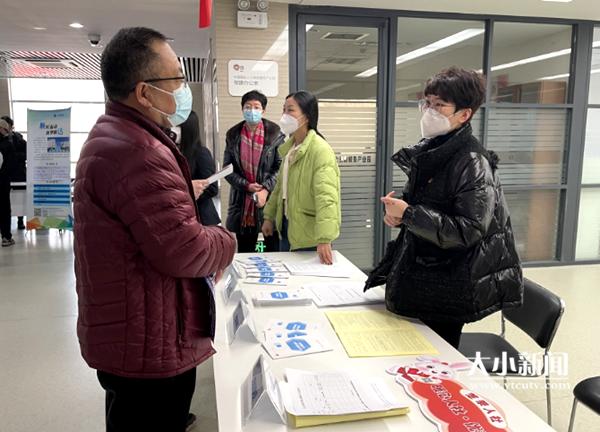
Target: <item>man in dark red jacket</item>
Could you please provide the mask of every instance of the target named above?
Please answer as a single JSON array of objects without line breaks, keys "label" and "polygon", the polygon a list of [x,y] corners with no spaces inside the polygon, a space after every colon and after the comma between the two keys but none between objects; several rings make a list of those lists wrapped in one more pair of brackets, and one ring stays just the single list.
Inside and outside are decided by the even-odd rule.
[{"label": "man in dark red jacket", "polygon": [[75,264],[79,312],[77,330],[82,354],[89,366],[96,369],[100,383],[106,391],[106,431],[184,431],[195,386],[195,367],[214,353],[213,345],[215,312],[211,278],[231,263],[236,246],[234,237],[222,227],[206,227],[199,222],[187,162],[167,133],[169,128],[185,120],[191,108],[191,96],[177,57],[162,34],[146,28],[121,29],[105,48],[101,61],[102,78],[109,100],[105,114],[99,118],[82,150],[77,167],[74,197]]}]

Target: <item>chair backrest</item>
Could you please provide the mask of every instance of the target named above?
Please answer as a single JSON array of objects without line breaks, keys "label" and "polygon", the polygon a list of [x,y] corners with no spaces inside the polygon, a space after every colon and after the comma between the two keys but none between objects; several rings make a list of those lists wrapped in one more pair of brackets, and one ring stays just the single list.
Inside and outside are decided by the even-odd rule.
[{"label": "chair backrest", "polygon": [[524,277],[524,295],[522,307],[503,310],[504,317],[529,335],[540,347],[545,349],[549,348],[559,325],[562,314],[564,310],[564,302],[560,297],[538,284]]}]

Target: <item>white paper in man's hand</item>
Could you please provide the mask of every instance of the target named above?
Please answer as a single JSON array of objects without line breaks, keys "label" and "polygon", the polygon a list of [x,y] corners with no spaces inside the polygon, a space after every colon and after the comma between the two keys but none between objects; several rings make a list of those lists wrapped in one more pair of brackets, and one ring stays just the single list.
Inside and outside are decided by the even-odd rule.
[{"label": "white paper in man's hand", "polygon": [[233,165],[229,164],[222,169],[206,179],[207,180],[209,184],[211,184],[219,180],[224,178],[229,175],[233,173]]}]

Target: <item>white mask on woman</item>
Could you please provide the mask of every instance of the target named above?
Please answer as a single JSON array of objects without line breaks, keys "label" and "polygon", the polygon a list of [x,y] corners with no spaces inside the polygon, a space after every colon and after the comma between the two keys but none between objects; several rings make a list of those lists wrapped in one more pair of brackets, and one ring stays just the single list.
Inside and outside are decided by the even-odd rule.
[{"label": "white mask on woman", "polygon": [[283,133],[287,135],[290,135],[297,131],[300,126],[298,120],[294,117],[288,114],[284,113],[279,121],[279,125]]},{"label": "white mask on woman", "polygon": [[428,107],[424,112],[420,122],[422,137],[425,138],[434,138],[446,134],[452,130],[452,126],[448,117],[445,116],[434,109]]}]

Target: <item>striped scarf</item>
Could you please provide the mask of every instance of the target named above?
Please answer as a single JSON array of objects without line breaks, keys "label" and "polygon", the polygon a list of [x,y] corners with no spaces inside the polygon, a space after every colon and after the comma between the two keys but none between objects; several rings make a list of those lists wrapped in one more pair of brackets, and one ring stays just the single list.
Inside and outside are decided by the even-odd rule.
[{"label": "striped scarf", "polygon": [[[241,135],[240,151],[242,168],[246,179],[249,183],[256,183],[258,167],[264,143],[264,129],[263,122],[260,121],[253,133],[246,122],[242,128]],[[242,218],[242,227],[252,227],[256,226],[255,213],[256,206],[251,194],[246,194]]]}]

